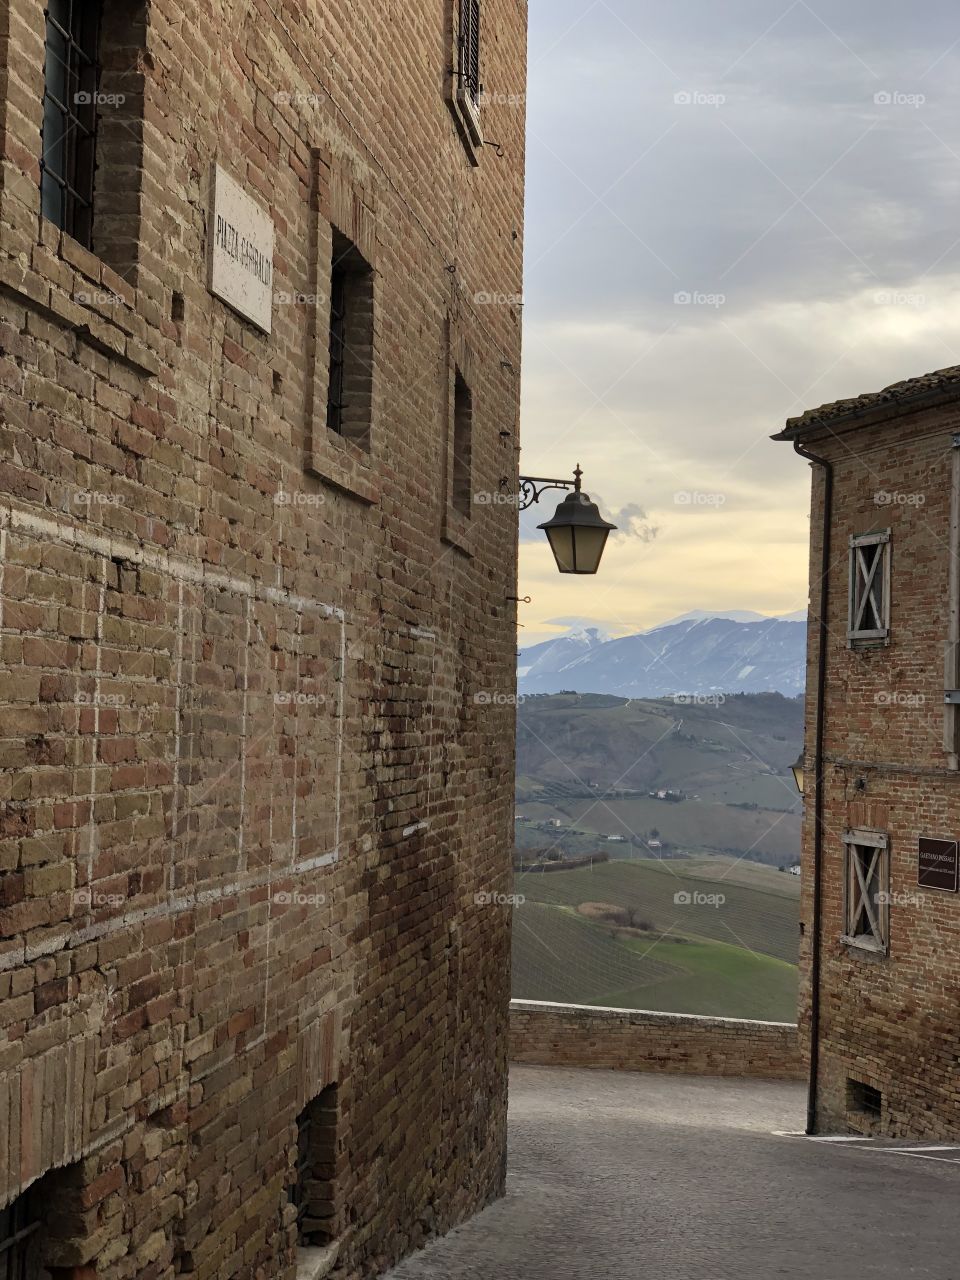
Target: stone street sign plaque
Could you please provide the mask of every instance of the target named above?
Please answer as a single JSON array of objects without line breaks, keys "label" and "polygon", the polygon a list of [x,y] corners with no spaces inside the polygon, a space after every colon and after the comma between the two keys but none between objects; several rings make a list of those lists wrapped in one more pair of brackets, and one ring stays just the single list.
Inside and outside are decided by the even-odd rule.
[{"label": "stone street sign plaque", "polygon": [[957,893],[960,879],[960,858],[957,841],[920,837],[919,842],[919,856],[918,883],[921,887]]},{"label": "stone street sign plaque", "polygon": [[208,224],[208,287],[211,292],[268,334],[271,330],[272,320],[274,233],[273,222],[265,210],[218,164],[212,170],[210,209]]}]

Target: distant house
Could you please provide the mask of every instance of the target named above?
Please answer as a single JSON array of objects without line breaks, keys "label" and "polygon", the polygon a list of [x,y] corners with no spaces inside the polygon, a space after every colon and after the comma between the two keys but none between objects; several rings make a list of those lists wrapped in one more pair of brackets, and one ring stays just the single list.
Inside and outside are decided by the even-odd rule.
[{"label": "distant house", "polygon": [[800,863],[789,868],[789,874],[791,874],[799,877],[801,874],[801,868]]},{"label": "distant house", "polygon": [[608,842],[626,842],[626,837],[619,835],[610,835],[606,837]]}]

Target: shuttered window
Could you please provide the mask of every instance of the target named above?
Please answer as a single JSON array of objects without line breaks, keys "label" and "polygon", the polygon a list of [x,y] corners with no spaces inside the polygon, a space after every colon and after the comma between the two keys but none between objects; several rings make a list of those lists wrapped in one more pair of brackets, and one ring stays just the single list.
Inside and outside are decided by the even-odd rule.
[{"label": "shuttered window", "polygon": [[890,625],[890,532],[853,536],[850,540],[850,587],[848,640],[851,644],[857,642],[882,642],[888,640]]}]

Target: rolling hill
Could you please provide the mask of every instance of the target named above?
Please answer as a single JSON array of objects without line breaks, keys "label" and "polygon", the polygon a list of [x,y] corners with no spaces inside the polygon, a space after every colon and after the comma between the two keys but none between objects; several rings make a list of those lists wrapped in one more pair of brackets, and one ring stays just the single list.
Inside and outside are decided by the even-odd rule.
[{"label": "rolling hill", "polygon": [[525,697],[517,713],[517,844],[526,848],[555,846],[569,853],[584,853],[600,847],[612,851],[608,837],[617,836],[643,857],[658,847],[662,854],[730,853],[787,867],[798,859],[801,804],[790,771],[803,739],[802,702],[775,694],[730,696],[709,701],[626,699],[594,694]]}]

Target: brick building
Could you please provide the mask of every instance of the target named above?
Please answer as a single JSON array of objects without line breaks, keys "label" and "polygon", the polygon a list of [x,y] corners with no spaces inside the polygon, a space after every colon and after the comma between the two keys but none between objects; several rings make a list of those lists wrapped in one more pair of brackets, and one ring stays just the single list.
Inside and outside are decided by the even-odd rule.
[{"label": "brick building", "polygon": [[960,1137],[960,900],[957,877],[960,822],[960,367],[897,384],[877,394],[831,404],[789,421],[779,436],[812,462],[811,616],[809,634],[801,946],[801,1033],[812,1057],[810,1127],[820,1131],[852,1131],[924,1138]]},{"label": "brick building", "polygon": [[517,484],[526,0],[288,4],[0,0],[0,1254],[2,1276],[159,1280],[371,1275],[503,1191],[510,911],[490,892],[508,888],[513,808],[512,725],[505,701],[475,694],[514,689],[516,508],[472,499]]}]

